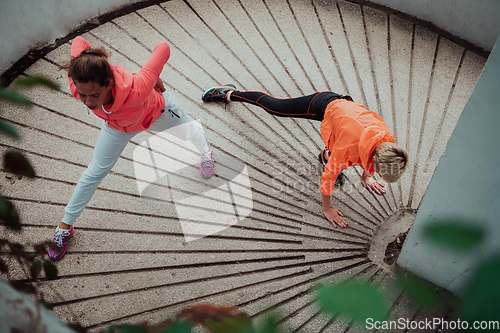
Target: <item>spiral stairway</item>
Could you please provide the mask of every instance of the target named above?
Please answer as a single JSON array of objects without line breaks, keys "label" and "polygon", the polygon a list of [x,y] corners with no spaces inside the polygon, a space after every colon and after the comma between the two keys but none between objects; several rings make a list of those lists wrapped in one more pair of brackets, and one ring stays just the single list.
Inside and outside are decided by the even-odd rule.
[{"label": "spiral stairway", "polygon": [[[140,133],[129,143],[110,175],[106,177],[76,224],[67,255],[58,263],[59,278],[43,283],[44,296],[55,305],[53,312],[64,321],[77,322],[94,333],[114,322],[157,321],[173,315],[191,304],[204,303],[235,305],[258,321],[270,313],[280,314],[282,327],[289,332],[343,332],[364,331],[348,321],[319,314],[313,291],[318,282],[339,280],[355,276],[382,286],[390,306],[389,318],[423,319],[426,315],[412,308],[404,296],[391,287],[392,268],[381,260],[387,244],[410,227],[435,168],[486,59],[456,42],[396,14],[343,0],[171,0],[116,16],[81,34],[93,46],[105,46],[112,54],[110,61],[137,72],[157,43],[166,39],[171,46],[171,57],[160,76],[191,116],[201,122],[214,149],[217,162],[217,176],[205,182],[197,172],[197,156],[192,147],[170,136],[151,132]],[[44,75],[61,84],[59,91],[37,88],[24,91],[36,105],[30,110],[2,103],[2,118],[14,124],[24,138],[20,142],[1,137],[1,151],[16,148],[29,157],[37,172],[37,180],[15,179],[2,170],[2,194],[16,204],[25,226],[22,234],[3,233],[12,239],[30,243],[50,238],[64,211],[79,177],[89,162],[102,120],[88,114],[85,106],[70,95],[66,73],[59,68],[68,60],[71,39],[41,57],[21,75]],[[327,90],[349,95],[383,117],[399,143],[410,153],[410,166],[400,182],[386,185],[387,192],[383,197],[369,193],[359,184],[360,169],[352,168],[346,172],[347,183],[333,193],[332,206],[341,210],[350,226],[345,229],[334,228],[322,215],[317,156],[323,146],[317,122],[275,118],[255,107],[238,103],[205,105],[200,98],[206,88],[225,83],[234,83],[239,89],[265,91],[277,97],[288,98]],[[13,278],[24,279],[21,270],[11,272]],[[446,308],[436,314],[446,316]]]}]

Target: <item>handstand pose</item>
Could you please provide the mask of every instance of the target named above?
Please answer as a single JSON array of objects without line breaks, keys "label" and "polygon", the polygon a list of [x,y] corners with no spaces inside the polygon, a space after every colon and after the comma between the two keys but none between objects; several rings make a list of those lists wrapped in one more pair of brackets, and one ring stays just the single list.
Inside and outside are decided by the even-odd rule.
[{"label": "handstand pose", "polygon": [[88,167],[83,173],[65,210],[65,215],[56,230],[52,240],[59,248],[58,252],[49,248],[48,254],[51,259],[58,260],[66,253],[68,241],[74,230],[73,225],[93,195],[99,184],[112,168],[130,139],[140,132],[149,129],[155,131],[163,131],[168,129],[170,134],[184,140],[190,140],[199,151],[201,160],[200,171],[203,178],[209,178],[215,173],[215,162],[212,150],[201,125],[184,112],[180,104],[174,96],[164,88],[163,82],[158,78],[170,55],[170,48],[167,42],[160,42],[154,49],[149,59],[137,74],[131,72],[122,66],[115,66],[108,63],[106,51],[102,48],[94,49],[81,37],[76,37],[72,44],[70,52],[71,58],[68,68],[69,83],[72,94],[83,102],[95,115],[104,120],[93,154],[93,158]]},{"label": "handstand pose", "polygon": [[400,178],[406,167],[408,159],[408,155],[406,151],[394,143],[394,137],[385,124],[382,118],[375,113],[366,109],[362,104],[354,102],[350,96],[344,96],[330,92],[318,92],[311,95],[296,98],[284,99],[275,98],[262,92],[252,91],[238,91],[234,85],[227,85],[208,89],[202,96],[203,102],[223,102],[227,103],[231,101],[249,103],[260,107],[270,114],[281,117],[290,117],[310,119],[321,121],[321,135],[326,147],[319,155],[319,159],[325,168],[321,178],[322,206],[324,215],[334,226],[347,227],[347,223],[342,218],[343,214],[339,211],[330,207],[330,198],[335,184],[339,186],[344,183],[344,177],[341,170],[356,165],[361,166],[364,171],[361,180],[364,186],[370,191],[381,195],[385,193],[384,185],[370,177],[376,172],[387,182],[395,182]]}]

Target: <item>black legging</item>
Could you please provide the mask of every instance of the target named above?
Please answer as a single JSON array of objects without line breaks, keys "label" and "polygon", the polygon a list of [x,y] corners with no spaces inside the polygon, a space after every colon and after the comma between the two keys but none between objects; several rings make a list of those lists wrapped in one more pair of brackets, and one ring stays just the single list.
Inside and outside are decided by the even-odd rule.
[{"label": "black legging", "polygon": [[347,99],[352,101],[351,96],[344,96],[331,92],[317,92],[311,95],[296,98],[282,99],[275,98],[262,92],[252,91],[233,91],[230,96],[230,101],[244,102],[256,105],[262,108],[270,114],[281,117],[291,117],[308,119],[322,121],[324,117],[324,113],[328,103],[336,99]]}]

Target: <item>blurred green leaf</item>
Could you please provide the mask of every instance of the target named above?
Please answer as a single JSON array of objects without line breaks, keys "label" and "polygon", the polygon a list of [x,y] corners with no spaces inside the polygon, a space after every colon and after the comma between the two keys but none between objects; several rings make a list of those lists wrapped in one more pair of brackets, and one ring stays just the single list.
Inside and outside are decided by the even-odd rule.
[{"label": "blurred green leaf", "polygon": [[44,260],[43,265],[44,271],[47,278],[47,279],[52,280],[57,278],[58,271],[56,266],[49,260]]},{"label": "blurred green leaf", "polygon": [[0,122],[0,132],[6,133],[8,135],[16,139],[19,139],[20,137],[16,130],[10,125],[4,122]]},{"label": "blurred green leaf", "polygon": [[47,310],[52,310],[54,306],[54,303],[44,301],[42,304]]},{"label": "blurred green leaf", "polygon": [[179,320],[177,321],[176,321],[170,325],[159,330],[157,333],[191,333],[192,326],[193,327],[194,327],[195,323],[188,321]]},{"label": "blurred green leaf", "polygon": [[[277,316],[273,315],[271,315],[262,322],[254,331],[258,333],[275,333],[280,331],[279,326],[279,320]],[[251,332],[253,331],[249,331],[249,333]]]},{"label": "blurred green leaf", "polygon": [[110,333],[147,333],[147,330],[140,325],[123,324],[120,324],[116,325],[111,325],[108,329]]},{"label": "blurred green leaf", "polygon": [[430,308],[442,304],[445,300],[445,296],[437,290],[436,291],[436,286],[414,275],[406,273],[399,272],[396,277],[396,285],[401,288],[408,297],[414,302],[417,307]]},{"label": "blurred green leaf", "polygon": [[9,269],[8,265],[5,262],[1,257],[0,260],[0,273],[8,273]]},{"label": "blurred green leaf", "polygon": [[[79,324],[77,323],[69,323],[68,326],[70,328],[76,332],[82,333],[86,333],[88,331]],[[104,331],[99,331],[102,332]]]},{"label": "blurred green leaf", "polygon": [[42,244],[37,244],[33,245],[33,247],[36,253],[33,253],[33,255],[39,254],[37,255],[43,256],[47,253],[45,247],[44,243],[40,243]]},{"label": "blurred green leaf", "polygon": [[449,247],[456,250],[470,250],[478,245],[483,240],[483,231],[477,228],[466,225],[462,222],[451,220],[443,220],[435,223],[427,227],[424,231],[424,237],[427,237],[432,240],[441,245]]},{"label": "blurred green leaf", "polygon": [[464,319],[471,323],[475,321],[497,321],[498,324],[500,309],[500,285],[498,281],[500,277],[500,257],[493,257],[480,265],[473,275],[463,298],[462,314]]},{"label": "blurred green leaf", "polygon": [[3,198],[0,198],[0,202],[1,200],[2,202],[0,205],[1,206],[0,213],[0,220],[4,221],[6,226],[11,229],[15,231],[20,231],[21,229],[21,225],[19,217],[15,208],[13,204]]},{"label": "blurred green leaf", "polygon": [[35,288],[32,284],[28,282],[18,281],[9,281],[10,285],[15,289],[22,292],[29,293],[35,293]]},{"label": "blurred green leaf", "polygon": [[21,94],[11,90],[0,87],[0,99],[2,99],[18,104],[27,106],[31,106],[32,102]]},{"label": "blurred green leaf", "polygon": [[24,246],[22,244],[18,243],[9,243],[9,247],[14,255],[19,257],[23,258],[27,255],[26,254],[24,250]]},{"label": "blurred green leaf", "polygon": [[8,209],[8,201],[4,198],[1,196],[0,197],[0,214]]},{"label": "blurred green leaf", "polygon": [[31,87],[37,85],[42,85],[50,88],[55,90],[59,88],[59,85],[56,83],[42,77],[36,76],[31,76],[25,78],[19,79],[14,82],[14,85],[19,86]]},{"label": "blurred green leaf", "polygon": [[210,318],[206,318],[205,321],[206,325],[211,329],[213,333],[241,333],[248,332],[252,328],[252,324],[249,318],[245,316],[238,317],[231,317],[225,318],[217,322]]},{"label": "blurred green leaf", "polygon": [[41,262],[37,260],[38,261],[34,261],[31,266],[30,269],[32,279],[37,279],[40,273],[42,268],[42,264]]},{"label": "blurred green leaf", "polygon": [[323,311],[331,313],[336,313],[340,312],[345,314],[357,321],[363,323],[369,318],[378,321],[384,320],[388,308],[380,291],[374,286],[369,284],[352,281],[343,283],[326,285],[320,287],[317,291],[317,298]]},{"label": "blurred green leaf", "polygon": [[21,153],[12,151],[8,151],[4,156],[4,166],[7,171],[20,175],[26,176],[31,178],[35,178],[35,172],[30,163]]}]

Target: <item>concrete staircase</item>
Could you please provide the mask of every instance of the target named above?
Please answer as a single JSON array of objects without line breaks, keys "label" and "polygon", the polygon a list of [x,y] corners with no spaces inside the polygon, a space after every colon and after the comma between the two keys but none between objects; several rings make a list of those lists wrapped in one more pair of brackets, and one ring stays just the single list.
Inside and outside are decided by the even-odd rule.
[{"label": "concrete staircase", "polygon": [[[189,305],[206,302],[237,306],[258,321],[271,312],[281,315],[283,328],[290,332],[351,332],[366,331],[339,316],[331,318],[319,313],[312,288],[320,282],[356,277],[381,285],[391,306],[390,319],[421,320],[428,316],[410,307],[407,298],[391,286],[392,268],[379,259],[387,244],[410,226],[435,168],[486,59],[427,28],[378,9],[348,1],[323,0],[172,0],[119,16],[81,35],[94,47],[103,46],[112,52],[111,62],[137,72],[157,43],[166,40],[171,46],[171,57],[161,76],[167,88],[173,92],[188,113],[203,124],[217,159],[217,176],[205,182],[199,175],[195,148],[172,137],[149,132],[139,134],[129,143],[110,175],[105,178],[76,225],[67,255],[58,263],[59,279],[44,283],[43,292],[48,300],[55,303],[54,313],[65,321],[77,321],[93,332],[115,322],[157,321],[173,315]],[[71,96],[63,66],[69,59],[70,41],[42,57],[21,75],[43,75],[62,84],[59,92],[38,88],[24,92],[36,103],[30,111],[2,103],[2,117],[12,122],[24,137],[18,142],[1,137],[1,151],[14,148],[24,151],[35,167],[39,178],[35,181],[1,178],[2,194],[13,201],[23,217],[24,233],[5,235],[30,244],[50,238],[81,174],[89,163],[102,121],[87,111],[84,105]],[[238,103],[205,105],[200,99],[204,89],[231,82],[242,90],[259,90],[284,99],[326,90],[347,94],[382,116],[400,144],[410,153],[410,166],[400,182],[386,185],[385,196],[370,195],[360,184],[361,170],[352,168],[346,172],[347,183],[333,194],[332,205],[343,213],[350,227],[336,230],[322,215],[317,156],[323,146],[317,122],[276,118],[255,107]],[[446,316],[448,309],[440,309],[431,316]],[[13,277],[24,280],[23,272],[14,270]]]}]

